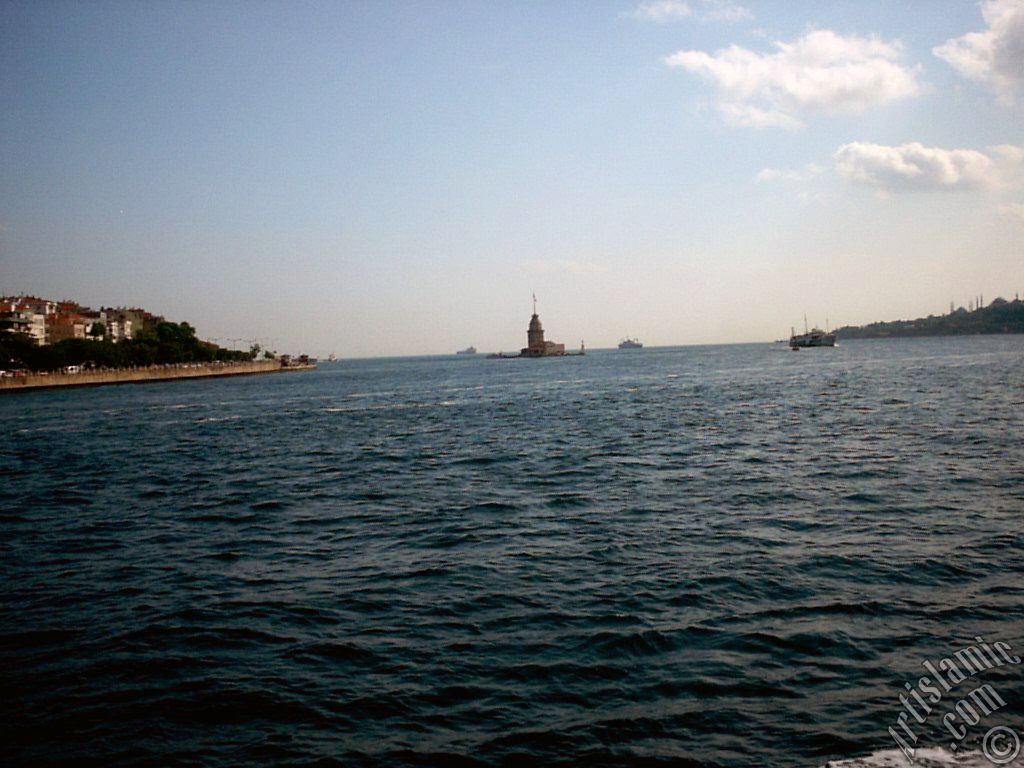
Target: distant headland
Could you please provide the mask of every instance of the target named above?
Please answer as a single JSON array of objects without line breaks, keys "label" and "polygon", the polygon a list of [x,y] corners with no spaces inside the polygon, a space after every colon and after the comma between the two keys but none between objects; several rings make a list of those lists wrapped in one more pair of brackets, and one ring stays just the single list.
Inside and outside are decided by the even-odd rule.
[{"label": "distant headland", "polygon": [[1024,334],[1024,302],[1016,296],[1012,302],[999,297],[985,307],[981,297],[970,303],[969,308],[950,306],[950,313],[939,316],[931,315],[924,318],[886,322],[877,322],[862,326],[847,326],[836,329],[835,334],[840,339],[853,339],[996,334]]}]

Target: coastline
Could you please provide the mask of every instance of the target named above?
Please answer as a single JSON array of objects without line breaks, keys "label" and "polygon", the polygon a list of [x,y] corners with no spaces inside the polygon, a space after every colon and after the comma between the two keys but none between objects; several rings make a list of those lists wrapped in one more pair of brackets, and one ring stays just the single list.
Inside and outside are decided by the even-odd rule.
[{"label": "coastline", "polygon": [[205,378],[219,378],[232,376],[253,375],[314,369],[316,365],[282,365],[281,360],[267,360],[236,363],[208,364],[193,364],[71,373],[33,373],[22,376],[0,378],[0,393],[8,393],[68,387],[88,387],[135,383],[144,383]]}]

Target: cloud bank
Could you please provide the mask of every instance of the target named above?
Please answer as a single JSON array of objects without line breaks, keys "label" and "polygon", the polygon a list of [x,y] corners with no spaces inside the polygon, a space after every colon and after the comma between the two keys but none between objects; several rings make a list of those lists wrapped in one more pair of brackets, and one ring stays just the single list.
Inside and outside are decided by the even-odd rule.
[{"label": "cloud bank", "polygon": [[843,36],[829,30],[814,30],[790,43],[774,42],[775,52],[762,54],[734,45],[711,54],[701,51],[680,51],[666,58],[666,64],[697,75],[716,86],[720,115],[730,124],[753,127],[800,127],[804,115],[854,113],[917,95],[921,90],[917,69],[903,65],[901,46],[896,42],[885,42],[874,37]]},{"label": "cloud bank", "polygon": [[984,31],[970,33],[958,38],[951,39],[933,49],[934,54],[951,65],[964,77],[987,86],[1005,102],[1012,103],[1019,92],[1024,91],[1024,0],[988,0],[981,5],[983,19],[989,27]]},{"label": "cloud bank", "polygon": [[970,149],[945,149],[925,146],[916,142],[895,146],[858,142],[841,145],[833,156],[836,171],[842,176],[854,182],[888,192],[907,191],[941,191],[993,189],[1005,188],[1018,173],[1024,156],[1024,149],[1008,145],[989,148],[988,153]]}]

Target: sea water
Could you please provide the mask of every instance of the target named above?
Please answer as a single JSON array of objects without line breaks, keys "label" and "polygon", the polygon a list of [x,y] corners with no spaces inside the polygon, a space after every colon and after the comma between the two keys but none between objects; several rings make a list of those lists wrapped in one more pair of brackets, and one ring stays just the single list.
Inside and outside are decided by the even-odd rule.
[{"label": "sea water", "polygon": [[[343,361],[305,373],[16,394],[0,398],[0,706],[6,760],[27,766],[87,761],[97,765],[655,765],[760,766],[881,765],[904,759],[888,730],[905,710],[898,697],[934,663],[980,638],[1024,649],[1024,336],[851,342],[795,353],[773,344],[589,352],[584,358],[491,361],[479,356]],[[939,763],[977,754],[988,727],[1024,727],[1022,668],[1006,664],[964,682],[935,709],[944,711],[977,684],[988,682],[1006,702],[956,745],[935,715],[914,731]]]}]

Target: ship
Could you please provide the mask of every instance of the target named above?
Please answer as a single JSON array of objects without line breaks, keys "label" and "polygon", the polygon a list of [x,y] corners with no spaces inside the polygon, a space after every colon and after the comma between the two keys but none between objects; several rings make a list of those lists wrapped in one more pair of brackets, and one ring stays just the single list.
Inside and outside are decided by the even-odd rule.
[{"label": "ship", "polygon": [[474,346],[470,346],[465,349],[457,351],[456,354],[459,355],[477,355],[477,350]]},{"label": "ship", "polygon": [[631,339],[627,337],[621,341],[618,345],[618,349],[638,349],[643,348],[643,345],[637,338]]},{"label": "ship", "polygon": [[807,321],[805,315],[805,332],[802,334],[796,334],[794,329],[791,328],[791,335],[789,341],[790,348],[794,350],[811,347],[835,347],[836,337],[835,332],[831,332],[817,328],[807,329]]}]

